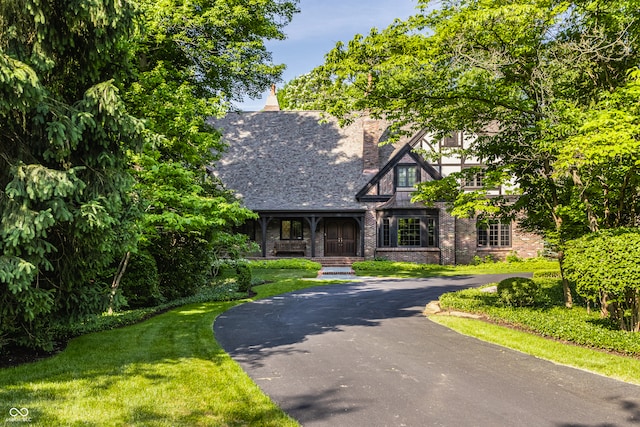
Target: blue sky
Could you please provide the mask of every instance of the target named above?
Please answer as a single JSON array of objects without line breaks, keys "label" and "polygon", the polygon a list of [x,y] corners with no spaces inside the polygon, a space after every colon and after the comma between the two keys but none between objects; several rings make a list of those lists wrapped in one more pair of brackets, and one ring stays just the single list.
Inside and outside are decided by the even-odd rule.
[{"label": "blue sky", "polygon": [[[283,75],[283,81],[286,82],[313,69],[324,62],[324,55],[333,48],[338,41],[348,42],[356,34],[367,35],[372,27],[380,29],[387,27],[396,18],[405,19],[414,14],[417,0],[300,0],[299,5],[301,12],[295,15],[292,21],[284,30],[287,35],[287,40],[268,42],[267,46],[273,54],[273,63],[284,63],[287,67]],[[247,99],[239,105],[239,109],[247,111],[256,111],[263,108],[269,90],[265,90],[262,98],[257,100]]]}]

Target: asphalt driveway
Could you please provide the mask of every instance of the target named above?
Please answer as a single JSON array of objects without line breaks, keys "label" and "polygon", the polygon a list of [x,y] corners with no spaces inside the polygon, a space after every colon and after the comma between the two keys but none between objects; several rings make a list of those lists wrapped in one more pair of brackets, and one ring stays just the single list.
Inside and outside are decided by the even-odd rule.
[{"label": "asphalt driveway", "polygon": [[285,411],[306,426],[640,426],[640,387],[545,361],[461,335],[428,320],[421,313],[426,303],[437,298],[441,293],[500,280],[503,275],[418,279],[367,279],[361,282],[317,287],[237,306],[219,316],[214,325],[216,339],[262,389]]}]

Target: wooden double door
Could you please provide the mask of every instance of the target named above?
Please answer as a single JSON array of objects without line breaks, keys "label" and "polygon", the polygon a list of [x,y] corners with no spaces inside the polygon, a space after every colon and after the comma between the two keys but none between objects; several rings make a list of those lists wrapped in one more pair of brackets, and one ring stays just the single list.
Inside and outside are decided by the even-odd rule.
[{"label": "wooden double door", "polygon": [[343,256],[356,256],[357,246],[357,229],[355,221],[351,219],[333,219],[325,221],[325,256],[330,257]]}]

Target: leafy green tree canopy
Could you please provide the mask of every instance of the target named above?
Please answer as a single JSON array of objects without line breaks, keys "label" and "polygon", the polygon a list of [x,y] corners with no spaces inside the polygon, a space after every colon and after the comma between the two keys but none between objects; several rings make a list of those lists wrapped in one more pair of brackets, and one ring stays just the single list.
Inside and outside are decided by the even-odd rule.
[{"label": "leafy green tree canopy", "polygon": [[[165,291],[183,288],[185,293],[194,290],[193,284],[203,284],[214,256],[223,242],[236,241],[229,235],[234,227],[254,216],[205,171],[219,158],[224,149],[219,133],[208,124],[208,119],[224,114],[236,100],[247,94],[256,96],[280,77],[283,66],[273,64],[264,43],[268,39],[284,39],[283,29],[297,10],[297,0],[285,1],[280,0],[222,1],[203,0],[192,2],[169,0],[161,2],[142,0],[140,4],[143,15],[141,30],[134,42],[131,51],[135,61],[135,71],[123,85],[126,103],[134,115],[144,118],[147,127],[162,137],[132,156],[137,184],[136,189],[145,207],[141,222],[142,244],[157,259],[159,273]],[[174,266],[183,270],[179,275],[169,270]],[[170,253],[174,263],[166,263],[165,259]]]},{"label": "leafy green tree canopy", "polygon": [[[542,234],[560,250],[565,241],[601,227],[637,225],[639,208],[637,173],[637,99],[633,99],[637,69],[640,63],[639,0],[591,0],[569,1],[545,0],[444,0],[431,10],[427,1],[420,1],[417,13],[404,22],[398,21],[383,31],[373,30],[367,37],[357,36],[347,44],[339,44],[327,55],[325,64],[314,70],[310,79],[323,89],[306,101],[348,121],[358,113],[393,120],[398,131],[424,129],[438,138],[460,129],[478,136],[462,154],[482,159],[491,185],[516,183],[519,198],[497,197],[487,200],[482,191],[468,194],[459,187],[448,200],[456,214],[471,216],[478,214],[523,218],[521,226]],[[414,199],[429,203],[437,200],[465,176],[458,174],[448,180],[420,185]]]}]

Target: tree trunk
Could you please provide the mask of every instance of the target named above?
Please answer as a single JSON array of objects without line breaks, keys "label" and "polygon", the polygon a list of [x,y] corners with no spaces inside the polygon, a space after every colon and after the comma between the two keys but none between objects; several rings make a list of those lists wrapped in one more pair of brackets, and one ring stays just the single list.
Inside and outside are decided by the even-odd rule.
[{"label": "tree trunk", "polygon": [[640,291],[633,291],[632,308],[632,320],[633,332],[640,332]]},{"label": "tree trunk", "polygon": [[552,196],[551,213],[555,226],[559,241],[556,243],[558,247],[558,258],[562,282],[564,303],[566,308],[572,308],[573,303],[571,291],[568,280],[565,275],[564,270],[564,258],[563,247],[564,243],[562,237],[562,232],[563,218],[557,213],[560,205],[556,189],[556,183],[552,178],[552,168],[549,159],[544,159],[544,170],[545,176],[549,184]]},{"label": "tree trunk", "polygon": [[120,263],[118,269],[111,286],[110,296],[109,300],[108,313],[109,315],[113,314],[113,309],[115,297],[120,282],[123,275],[126,270],[129,258],[130,258],[130,251],[127,251]]},{"label": "tree trunk", "polygon": [[593,211],[590,201],[586,195],[586,190],[576,169],[572,170],[572,178],[574,183],[581,191],[580,196],[585,206],[586,211],[590,230],[593,234],[599,230],[599,226],[597,217]]},{"label": "tree trunk", "polygon": [[564,273],[564,253],[560,250],[558,257],[561,275],[562,280],[563,294],[565,306],[566,307],[571,309],[573,304],[571,290],[569,286],[568,280]]},{"label": "tree trunk", "polygon": [[610,304],[608,300],[608,293],[605,292],[601,290],[600,293],[600,301],[601,309],[600,307],[601,317],[605,318],[609,316],[609,312]]}]

